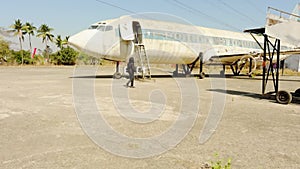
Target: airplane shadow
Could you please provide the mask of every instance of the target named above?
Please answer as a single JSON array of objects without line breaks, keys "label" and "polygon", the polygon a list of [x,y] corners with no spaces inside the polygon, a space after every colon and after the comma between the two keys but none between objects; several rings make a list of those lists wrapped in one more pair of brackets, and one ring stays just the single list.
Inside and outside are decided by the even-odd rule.
[{"label": "airplane shadow", "polygon": [[[270,93],[264,95],[260,94],[247,92],[241,91],[230,90],[216,89],[209,89],[206,91],[217,92],[232,95],[239,96],[248,97],[260,100],[263,99],[269,100],[270,102],[278,104],[275,97],[277,96],[273,95]],[[292,103],[300,104],[300,98],[298,95],[296,98],[295,93],[292,93],[293,97]]]},{"label": "airplane shadow", "polygon": [[73,76],[68,78],[77,78],[81,79],[79,78],[86,79],[95,79],[99,78],[102,79],[100,78],[104,79],[113,78],[113,75],[97,75],[95,76],[92,75],[88,76]]},{"label": "airplane shadow", "polygon": [[[207,74],[206,73],[205,78],[223,78],[234,79],[241,80],[239,79],[247,80],[262,81],[262,77],[260,77],[250,78],[249,76],[245,75],[236,76],[232,75],[228,75],[222,76],[218,74]],[[157,75],[157,74],[155,75],[151,75],[152,78],[181,78],[194,77],[199,78],[199,75],[197,74],[192,74],[188,76],[184,75],[180,75],[174,76],[171,74]],[[95,79],[109,79],[113,78],[113,75],[92,75],[88,76],[72,76],[68,78],[78,78]],[[293,82],[300,82],[300,80],[292,79],[282,79],[282,78],[278,80],[280,81]],[[125,76],[123,77],[127,78],[129,77]],[[272,81],[272,79],[268,79],[271,81]]]},{"label": "airplane shadow", "polygon": [[[83,78],[88,79],[112,79],[113,77],[113,75],[98,75],[92,76],[93,75],[89,76],[73,76],[68,78],[81,78],[85,79]],[[151,75],[151,78],[186,78],[186,76],[182,75],[175,76],[169,75]],[[190,77],[199,77],[196,75],[190,75]],[[128,78],[128,76],[123,76],[126,78]]]}]

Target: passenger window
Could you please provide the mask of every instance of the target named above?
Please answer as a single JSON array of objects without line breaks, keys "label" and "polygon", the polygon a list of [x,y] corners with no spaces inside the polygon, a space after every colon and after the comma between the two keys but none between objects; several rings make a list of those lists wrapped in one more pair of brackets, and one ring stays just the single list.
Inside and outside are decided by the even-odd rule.
[{"label": "passenger window", "polygon": [[185,34],[182,34],[181,37],[180,41],[185,42],[187,41],[187,38]]},{"label": "passenger window", "polygon": [[181,37],[180,34],[176,34],[176,40],[179,41],[180,41]]},{"label": "passenger window", "polygon": [[174,40],[174,36],[172,32],[168,32],[167,35],[167,39],[170,40]]}]

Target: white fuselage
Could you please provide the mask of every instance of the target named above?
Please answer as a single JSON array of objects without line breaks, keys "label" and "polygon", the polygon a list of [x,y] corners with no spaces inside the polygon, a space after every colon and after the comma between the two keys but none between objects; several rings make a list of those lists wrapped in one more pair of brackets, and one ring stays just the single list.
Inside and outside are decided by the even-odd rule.
[{"label": "white fuselage", "polygon": [[[138,21],[141,25],[143,41],[150,64],[189,64],[196,60],[196,59],[201,51],[204,55],[204,61],[208,60],[213,56],[221,56],[262,51],[259,46],[249,34],[201,27],[185,24],[161,21],[134,18],[127,16],[119,18],[100,22],[94,24],[88,29],[78,33],[69,39],[70,44],[83,52],[96,57],[116,61],[126,61],[126,59],[121,53],[120,46],[120,42],[123,38],[120,34],[120,25],[134,21]],[[261,44],[263,41],[262,37],[257,37]]]}]

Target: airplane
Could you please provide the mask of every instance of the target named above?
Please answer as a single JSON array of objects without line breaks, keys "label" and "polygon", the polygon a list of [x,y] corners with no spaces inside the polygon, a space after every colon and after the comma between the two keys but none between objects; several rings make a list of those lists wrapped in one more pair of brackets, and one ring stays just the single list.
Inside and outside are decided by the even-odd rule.
[{"label": "airplane", "polygon": [[[95,57],[116,62],[116,71],[114,75],[115,78],[121,78],[122,74],[119,70],[119,62],[127,62],[130,57],[135,57],[139,66],[137,70],[144,75],[148,73],[151,77],[151,65],[156,64],[176,64],[176,71],[173,72],[175,76],[178,72],[178,65],[183,65],[183,69],[186,75],[191,73],[193,69],[197,64],[201,64],[202,70],[202,63],[223,65],[223,74],[225,70],[225,65],[230,65],[234,74],[238,75],[247,61],[257,60],[261,59],[262,52],[261,45],[263,45],[263,36],[254,35],[246,33],[195,26],[187,23],[158,20],[151,18],[151,16],[140,16],[132,15],[98,22],[93,24],[87,29],[80,32],[70,37],[69,44],[82,52]],[[281,43],[281,47],[282,51],[292,51],[296,46]],[[205,77],[202,71],[200,76]],[[248,74],[252,74],[251,69]],[[250,70],[253,66],[250,64]]]}]

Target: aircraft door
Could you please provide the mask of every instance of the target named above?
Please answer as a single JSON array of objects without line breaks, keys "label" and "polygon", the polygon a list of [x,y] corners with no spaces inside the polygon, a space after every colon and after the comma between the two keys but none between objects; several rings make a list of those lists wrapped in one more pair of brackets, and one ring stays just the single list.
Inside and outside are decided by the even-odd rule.
[{"label": "aircraft door", "polygon": [[131,23],[123,23],[119,25],[121,39],[126,41],[130,41],[134,40],[134,34],[133,27]]},{"label": "aircraft door", "polygon": [[141,44],[142,44],[142,38],[143,40],[142,35],[142,31],[140,23],[138,21],[134,21],[133,20],[132,25],[134,36],[134,43]]},{"label": "aircraft door", "polygon": [[126,63],[133,54],[134,52],[134,35],[133,31],[132,22],[127,22],[125,23],[120,23],[119,27],[120,35],[120,56],[122,59],[123,57]]}]

